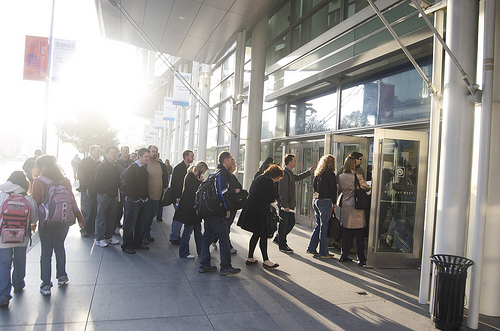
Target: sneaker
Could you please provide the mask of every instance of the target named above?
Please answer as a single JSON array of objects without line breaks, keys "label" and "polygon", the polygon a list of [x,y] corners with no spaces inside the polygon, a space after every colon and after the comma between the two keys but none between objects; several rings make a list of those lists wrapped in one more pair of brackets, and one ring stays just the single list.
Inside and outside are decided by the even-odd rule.
[{"label": "sneaker", "polygon": [[275,237],[272,242],[277,245],[279,245],[279,242],[277,238]]},{"label": "sneaker", "polygon": [[69,279],[67,275],[63,276],[62,276],[58,278],[58,286],[62,286],[67,284],[69,281]]},{"label": "sneaker", "polygon": [[170,243],[174,245],[180,245],[180,239],[175,239],[177,240],[169,240]]},{"label": "sneaker", "polygon": [[102,247],[103,248],[108,246],[108,242],[107,244],[106,240],[99,240],[97,241],[96,242],[96,246]]},{"label": "sneaker", "polygon": [[8,296],[3,296],[0,300],[0,306],[5,307],[9,305],[10,297]]},{"label": "sneaker", "polygon": [[308,250],[307,249],[306,253],[309,254],[316,256],[320,254],[316,251],[313,252]]},{"label": "sneaker", "polygon": [[241,271],[241,269],[239,268],[235,268],[231,267],[227,269],[220,270],[219,274],[222,276],[231,276],[239,274]]},{"label": "sneaker", "polygon": [[360,262],[359,261],[358,266],[365,267],[366,267],[366,261],[362,261],[364,262]]},{"label": "sneaker", "polygon": [[112,245],[120,244],[120,241],[114,238],[110,238],[105,240],[107,244],[114,244]]},{"label": "sneaker", "polygon": [[208,266],[200,266],[198,272],[199,270],[199,273],[213,272],[217,270],[217,267],[215,266],[211,266],[212,265]]},{"label": "sneaker", "polygon": [[288,246],[282,249],[281,247],[279,250],[281,252],[289,254],[293,253],[293,250],[289,247]]},{"label": "sneaker", "polygon": [[231,254],[236,254],[237,252],[237,250],[233,248],[231,248],[230,251]]},{"label": "sneaker", "polygon": [[190,254],[188,255],[183,257],[183,256],[180,257],[188,259],[193,259],[196,257],[194,255]]},{"label": "sneaker", "polygon": [[51,295],[51,285],[45,285],[40,288],[40,293],[45,296],[47,296]]},{"label": "sneaker", "polygon": [[323,259],[333,259],[334,257],[334,255],[332,254],[327,254],[329,255],[321,256],[322,255],[318,256]]},{"label": "sneaker", "polygon": [[125,248],[127,249],[122,249],[123,252],[129,254],[136,254],[136,251],[132,248]]}]

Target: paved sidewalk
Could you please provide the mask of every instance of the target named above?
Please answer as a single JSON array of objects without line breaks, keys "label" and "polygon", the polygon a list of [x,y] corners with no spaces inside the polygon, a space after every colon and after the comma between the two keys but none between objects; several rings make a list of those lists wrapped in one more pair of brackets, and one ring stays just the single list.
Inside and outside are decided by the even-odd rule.
[{"label": "paved sidewalk", "polygon": [[[231,234],[232,243],[239,253],[232,255],[233,266],[242,268],[242,272],[234,277],[223,277],[216,273],[198,274],[198,256],[193,260],[178,258],[178,247],[168,243],[173,207],[166,207],[164,215],[165,222],[153,222],[152,234],[155,238],[149,251],[140,251],[135,255],[123,254],[119,245],[102,248],[95,246],[92,238],[80,238],[77,226],[72,226],[66,242],[67,268],[70,281],[66,287],[53,286],[51,297],[43,297],[39,292],[39,269],[40,247],[36,236],[27,258],[26,288],[22,293],[14,294],[9,307],[0,310],[0,330],[220,330],[434,330],[428,311],[428,305],[418,305],[419,270],[363,269],[354,263],[344,264],[335,259],[321,260],[305,253],[311,231],[297,226],[290,236],[290,245],[296,253],[289,255],[280,252],[269,240],[269,259],[280,264],[278,269],[264,270],[261,264],[246,266],[245,261],[250,234],[233,224]],[[500,330],[500,318],[481,317],[480,330]],[[219,266],[219,255],[217,250],[213,255],[212,264]],[[258,247],[255,256],[262,263]],[[190,252],[195,252],[193,239]],[[55,275],[55,261],[53,261],[53,278]]]}]

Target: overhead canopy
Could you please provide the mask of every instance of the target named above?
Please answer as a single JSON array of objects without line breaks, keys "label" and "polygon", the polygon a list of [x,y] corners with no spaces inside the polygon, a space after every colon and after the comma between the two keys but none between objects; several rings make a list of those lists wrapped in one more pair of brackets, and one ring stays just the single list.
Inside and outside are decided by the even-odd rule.
[{"label": "overhead canopy", "polygon": [[[135,21],[145,32],[161,52],[202,63],[210,64],[216,61],[236,41],[236,33],[245,29],[249,29],[279,0],[117,0],[126,11],[132,16]],[[108,0],[95,0],[102,34],[107,38],[144,48],[149,48],[137,33],[132,26]]]}]

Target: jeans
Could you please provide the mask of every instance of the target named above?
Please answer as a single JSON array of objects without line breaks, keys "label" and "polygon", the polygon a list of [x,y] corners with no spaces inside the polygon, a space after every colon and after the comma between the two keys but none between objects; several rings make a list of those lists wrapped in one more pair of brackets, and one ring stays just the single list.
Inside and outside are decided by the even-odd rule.
[{"label": "jeans", "polygon": [[328,249],[328,231],[329,223],[332,213],[333,204],[331,199],[313,199],[313,206],[315,214],[316,221],[316,225],[310,239],[309,245],[307,250],[310,252],[315,252],[319,243],[320,248],[319,253],[320,256],[326,256],[329,254]]},{"label": "jeans", "polygon": [[363,228],[351,229],[343,227],[342,250],[341,258],[348,258],[349,252],[352,247],[353,241],[353,236],[356,240],[356,246],[357,254],[359,262],[366,262],[366,258],[364,252],[364,243],[366,227]]},{"label": "jeans", "polygon": [[197,255],[201,256],[202,233],[201,230],[201,223],[194,225],[184,225],[184,229],[182,235],[179,248],[179,257],[187,257],[190,253],[189,249],[189,245],[191,234],[194,230],[194,236],[196,245]]},{"label": "jeans", "polygon": [[154,200],[150,199],[146,202],[145,207],[145,220],[143,226],[143,238],[144,240],[148,237],[150,236],[152,221],[154,217],[155,216],[156,216],[159,203],[159,200]]},{"label": "jeans", "polygon": [[60,223],[62,224],[53,224],[43,225],[39,227],[39,234],[41,246],[41,254],[40,265],[42,286],[52,285],[51,280],[51,264],[52,254],[54,251],[56,258],[56,279],[67,275],[65,267],[66,263],[66,257],[64,245],[64,242],[68,233],[70,224]]},{"label": "jeans", "polygon": [[[0,299],[5,296],[11,297],[11,287],[20,288],[24,288],[25,284],[24,280],[26,267],[26,256],[27,246],[22,247],[4,248],[0,248]],[[13,265],[12,274],[11,278],[11,268]]]},{"label": "jeans", "polygon": [[161,200],[158,206],[158,210],[156,216],[158,221],[162,220],[163,216],[163,209],[164,207],[161,202],[162,202]]},{"label": "jeans", "polygon": [[200,267],[209,266],[211,258],[209,248],[212,242],[214,234],[215,233],[219,239],[219,247],[220,256],[221,264],[220,262],[221,271],[232,267],[231,264],[231,258],[229,244],[229,235],[227,223],[227,220],[221,217],[213,216],[208,216],[204,218],[205,229],[202,240],[201,251],[201,256]]},{"label": "jeans", "polygon": [[[230,217],[226,219],[227,221],[228,229],[228,233],[230,233],[230,228],[234,221],[236,215],[236,211],[231,211],[230,216]],[[218,238],[215,234],[214,236],[213,243],[217,243],[218,242]],[[234,248],[233,247],[231,243],[231,242],[230,238],[229,241],[230,249]]]},{"label": "jeans", "polygon": [[276,238],[279,243],[279,247],[280,249],[284,249],[288,247],[287,242],[287,236],[291,231],[293,228],[295,224],[295,213],[291,212],[287,212],[281,209],[279,213],[281,218],[278,228],[278,233],[276,237]]},{"label": "jeans", "polygon": [[[180,238],[180,232],[182,227],[182,223],[178,222],[179,221],[172,220],[172,227],[171,232],[169,238],[170,241],[179,240]],[[176,210],[178,205],[175,203],[173,203],[174,209]]]},{"label": "jeans", "polygon": [[81,211],[83,215],[85,222],[84,227],[80,230],[83,232],[90,233],[94,233],[95,229],[95,220],[97,212],[97,201],[96,197],[92,197],[88,196],[86,190],[82,190],[81,195]]},{"label": "jeans", "polygon": [[95,222],[95,234],[96,240],[111,239],[114,231],[114,223],[116,215],[116,205],[117,203],[116,198],[107,195],[99,194],[97,196],[97,214]]},{"label": "jeans", "polygon": [[123,228],[123,243],[121,246],[122,250],[130,248],[136,248],[142,246],[143,235],[144,217],[146,213],[145,203],[140,200],[136,202],[128,196],[125,199],[125,208]]}]

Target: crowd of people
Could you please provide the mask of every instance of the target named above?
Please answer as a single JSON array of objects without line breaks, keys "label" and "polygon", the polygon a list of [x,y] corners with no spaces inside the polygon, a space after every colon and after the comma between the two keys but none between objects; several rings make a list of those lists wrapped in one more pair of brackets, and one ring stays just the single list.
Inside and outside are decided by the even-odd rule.
[{"label": "crowd of people", "polygon": [[[362,154],[352,154],[346,159],[340,175],[335,176],[335,158],[329,154],[322,157],[317,165],[300,174],[292,173],[296,163],[295,155],[285,155],[283,169],[269,157],[259,169],[248,192],[244,190],[236,175],[236,162],[229,152],[220,152],[216,170],[207,177],[208,165],[203,160],[194,164],[194,152],[188,149],[182,153],[183,160],[172,169],[168,160],[161,161],[157,147],[153,145],[130,154],[128,146],[106,148],[104,160],[100,162],[101,148],[95,145],[90,147],[88,157],[77,161],[74,166],[79,184],[77,189],[81,195],[80,211],[75,200],[70,182],[56,162],[55,156],[37,154],[32,168],[13,172],[5,184],[0,185],[0,206],[16,197],[17,201],[25,201],[28,217],[26,233],[21,241],[0,242],[0,305],[8,305],[12,286],[17,293],[24,288],[26,248],[37,223],[41,245],[40,273],[42,282],[39,291],[44,295],[51,295],[51,261],[53,252],[56,258],[56,275],[58,286],[65,286],[69,280],[65,267],[66,259],[64,243],[69,227],[77,221],[81,229],[81,238],[93,237],[98,248],[121,244],[122,251],[127,254],[136,254],[138,250],[146,251],[154,240],[151,234],[152,220],[163,221],[163,207],[172,203],[175,209],[169,240],[172,245],[179,245],[179,258],[193,259],[199,256],[199,273],[218,271],[211,263],[210,247],[219,244],[220,264],[219,274],[223,276],[237,275],[242,269],[231,266],[231,254],[236,252],[230,241],[230,229],[238,210],[242,209],[237,225],[251,233],[246,264],[253,265],[259,262],[253,257],[258,242],[262,256],[262,267],[268,269],[277,268],[280,264],[270,261],[267,251],[268,238],[278,245],[280,252],[290,254],[294,251],[288,246],[287,237],[295,225],[295,183],[313,174],[313,205],[316,221],[306,252],[321,258],[333,258],[328,249],[328,225],[337,208],[337,196],[340,191],[343,211],[342,248],[341,262],[352,261],[348,255],[355,237],[359,266],[365,266],[364,245],[364,233],[367,226],[365,211],[354,208],[354,196],[357,180],[362,190],[367,191],[371,189],[357,169],[361,163]],[[195,208],[198,190],[205,180],[213,183],[220,209],[209,215],[199,216]],[[190,240],[193,232],[197,255],[190,251]],[[62,201],[51,207],[53,196]],[[121,233],[121,242],[112,236]],[[66,194],[67,200],[61,200]],[[13,265],[12,278],[10,272]]]}]

